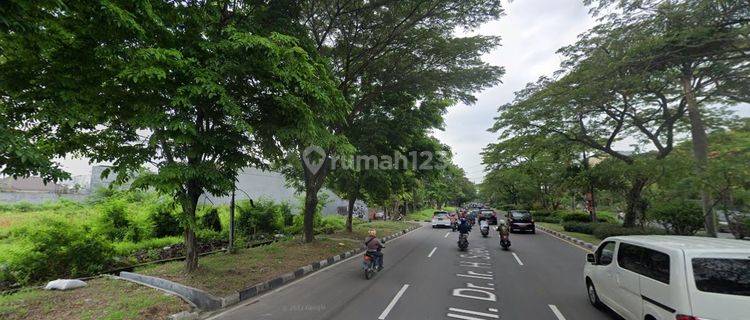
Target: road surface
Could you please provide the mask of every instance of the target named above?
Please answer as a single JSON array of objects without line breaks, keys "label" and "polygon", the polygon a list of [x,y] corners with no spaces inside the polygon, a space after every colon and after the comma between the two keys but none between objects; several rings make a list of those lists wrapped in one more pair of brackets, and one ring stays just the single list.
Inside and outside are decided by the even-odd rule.
[{"label": "road surface", "polygon": [[435,229],[425,226],[385,244],[385,269],[370,280],[365,280],[360,265],[362,257],[358,255],[260,297],[249,300],[212,318],[217,319],[294,320],[339,319],[343,320],[360,319],[398,320],[435,319],[491,320],[495,319],[604,320],[617,319],[612,313],[598,310],[588,304],[582,275],[586,251],[539,231],[535,234],[511,234],[511,251],[501,251],[497,234],[492,231],[489,238],[483,238],[476,226],[470,236],[469,252],[459,252],[456,242],[458,234],[446,229]]}]

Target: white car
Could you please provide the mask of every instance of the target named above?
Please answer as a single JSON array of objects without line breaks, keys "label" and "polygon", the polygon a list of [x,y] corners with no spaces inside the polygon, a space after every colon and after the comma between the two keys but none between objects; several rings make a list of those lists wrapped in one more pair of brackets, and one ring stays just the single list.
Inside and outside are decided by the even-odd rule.
[{"label": "white car", "polygon": [[594,254],[587,254],[587,263],[584,268],[584,277],[590,302],[596,306],[605,305],[627,320],[729,320],[750,319],[750,242],[738,240],[679,236],[624,236],[607,238],[600,245]]},{"label": "white car", "polygon": [[451,221],[450,217],[448,213],[444,211],[436,211],[433,215],[431,223],[433,228],[444,227],[451,227]]}]

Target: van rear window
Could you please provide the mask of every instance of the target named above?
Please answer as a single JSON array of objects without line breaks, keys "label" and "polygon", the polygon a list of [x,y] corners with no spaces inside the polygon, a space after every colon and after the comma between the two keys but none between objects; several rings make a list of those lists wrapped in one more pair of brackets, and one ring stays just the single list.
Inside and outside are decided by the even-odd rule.
[{"label": "van rear window", "polygon": [[725,294],[733,295],[750,296],[750,259],[707,258],[693,258],[692,262],[694,277],[696,286],[700,291]]}]

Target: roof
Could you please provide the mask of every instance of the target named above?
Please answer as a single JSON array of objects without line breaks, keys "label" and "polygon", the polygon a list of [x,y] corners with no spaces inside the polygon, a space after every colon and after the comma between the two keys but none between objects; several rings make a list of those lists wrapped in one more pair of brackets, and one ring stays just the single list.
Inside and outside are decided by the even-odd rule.
[{"label": "roof", "polygon": [[636,244],[640,244],[657,248],[661,248],[667,250],[700,251],[711,250],[746,250],[750,251],[750,241],[693,236],[673,236],[651,235],[641,235],[637,236],[622,236],[612,237],[612,239],[622,240]]}]

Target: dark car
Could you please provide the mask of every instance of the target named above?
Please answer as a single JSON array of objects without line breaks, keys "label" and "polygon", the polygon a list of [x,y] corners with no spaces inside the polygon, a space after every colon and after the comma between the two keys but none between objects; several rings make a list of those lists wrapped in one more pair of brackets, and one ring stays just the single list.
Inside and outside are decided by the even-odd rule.
[{"label": "dark car", "polygon": [[489,225],[497,225],[497,216],[495,211],[490,209],[483,209],[478,211],[478,221],[487,220]]},{"label": "dark car", "polygon": [[512,210],[508,212],[508,220],[509,228],[511,232],[516,231],[521,231],[519,232],[528,231],[535,234],[535,225],[534,221],[530,212],[525,210]]}]

